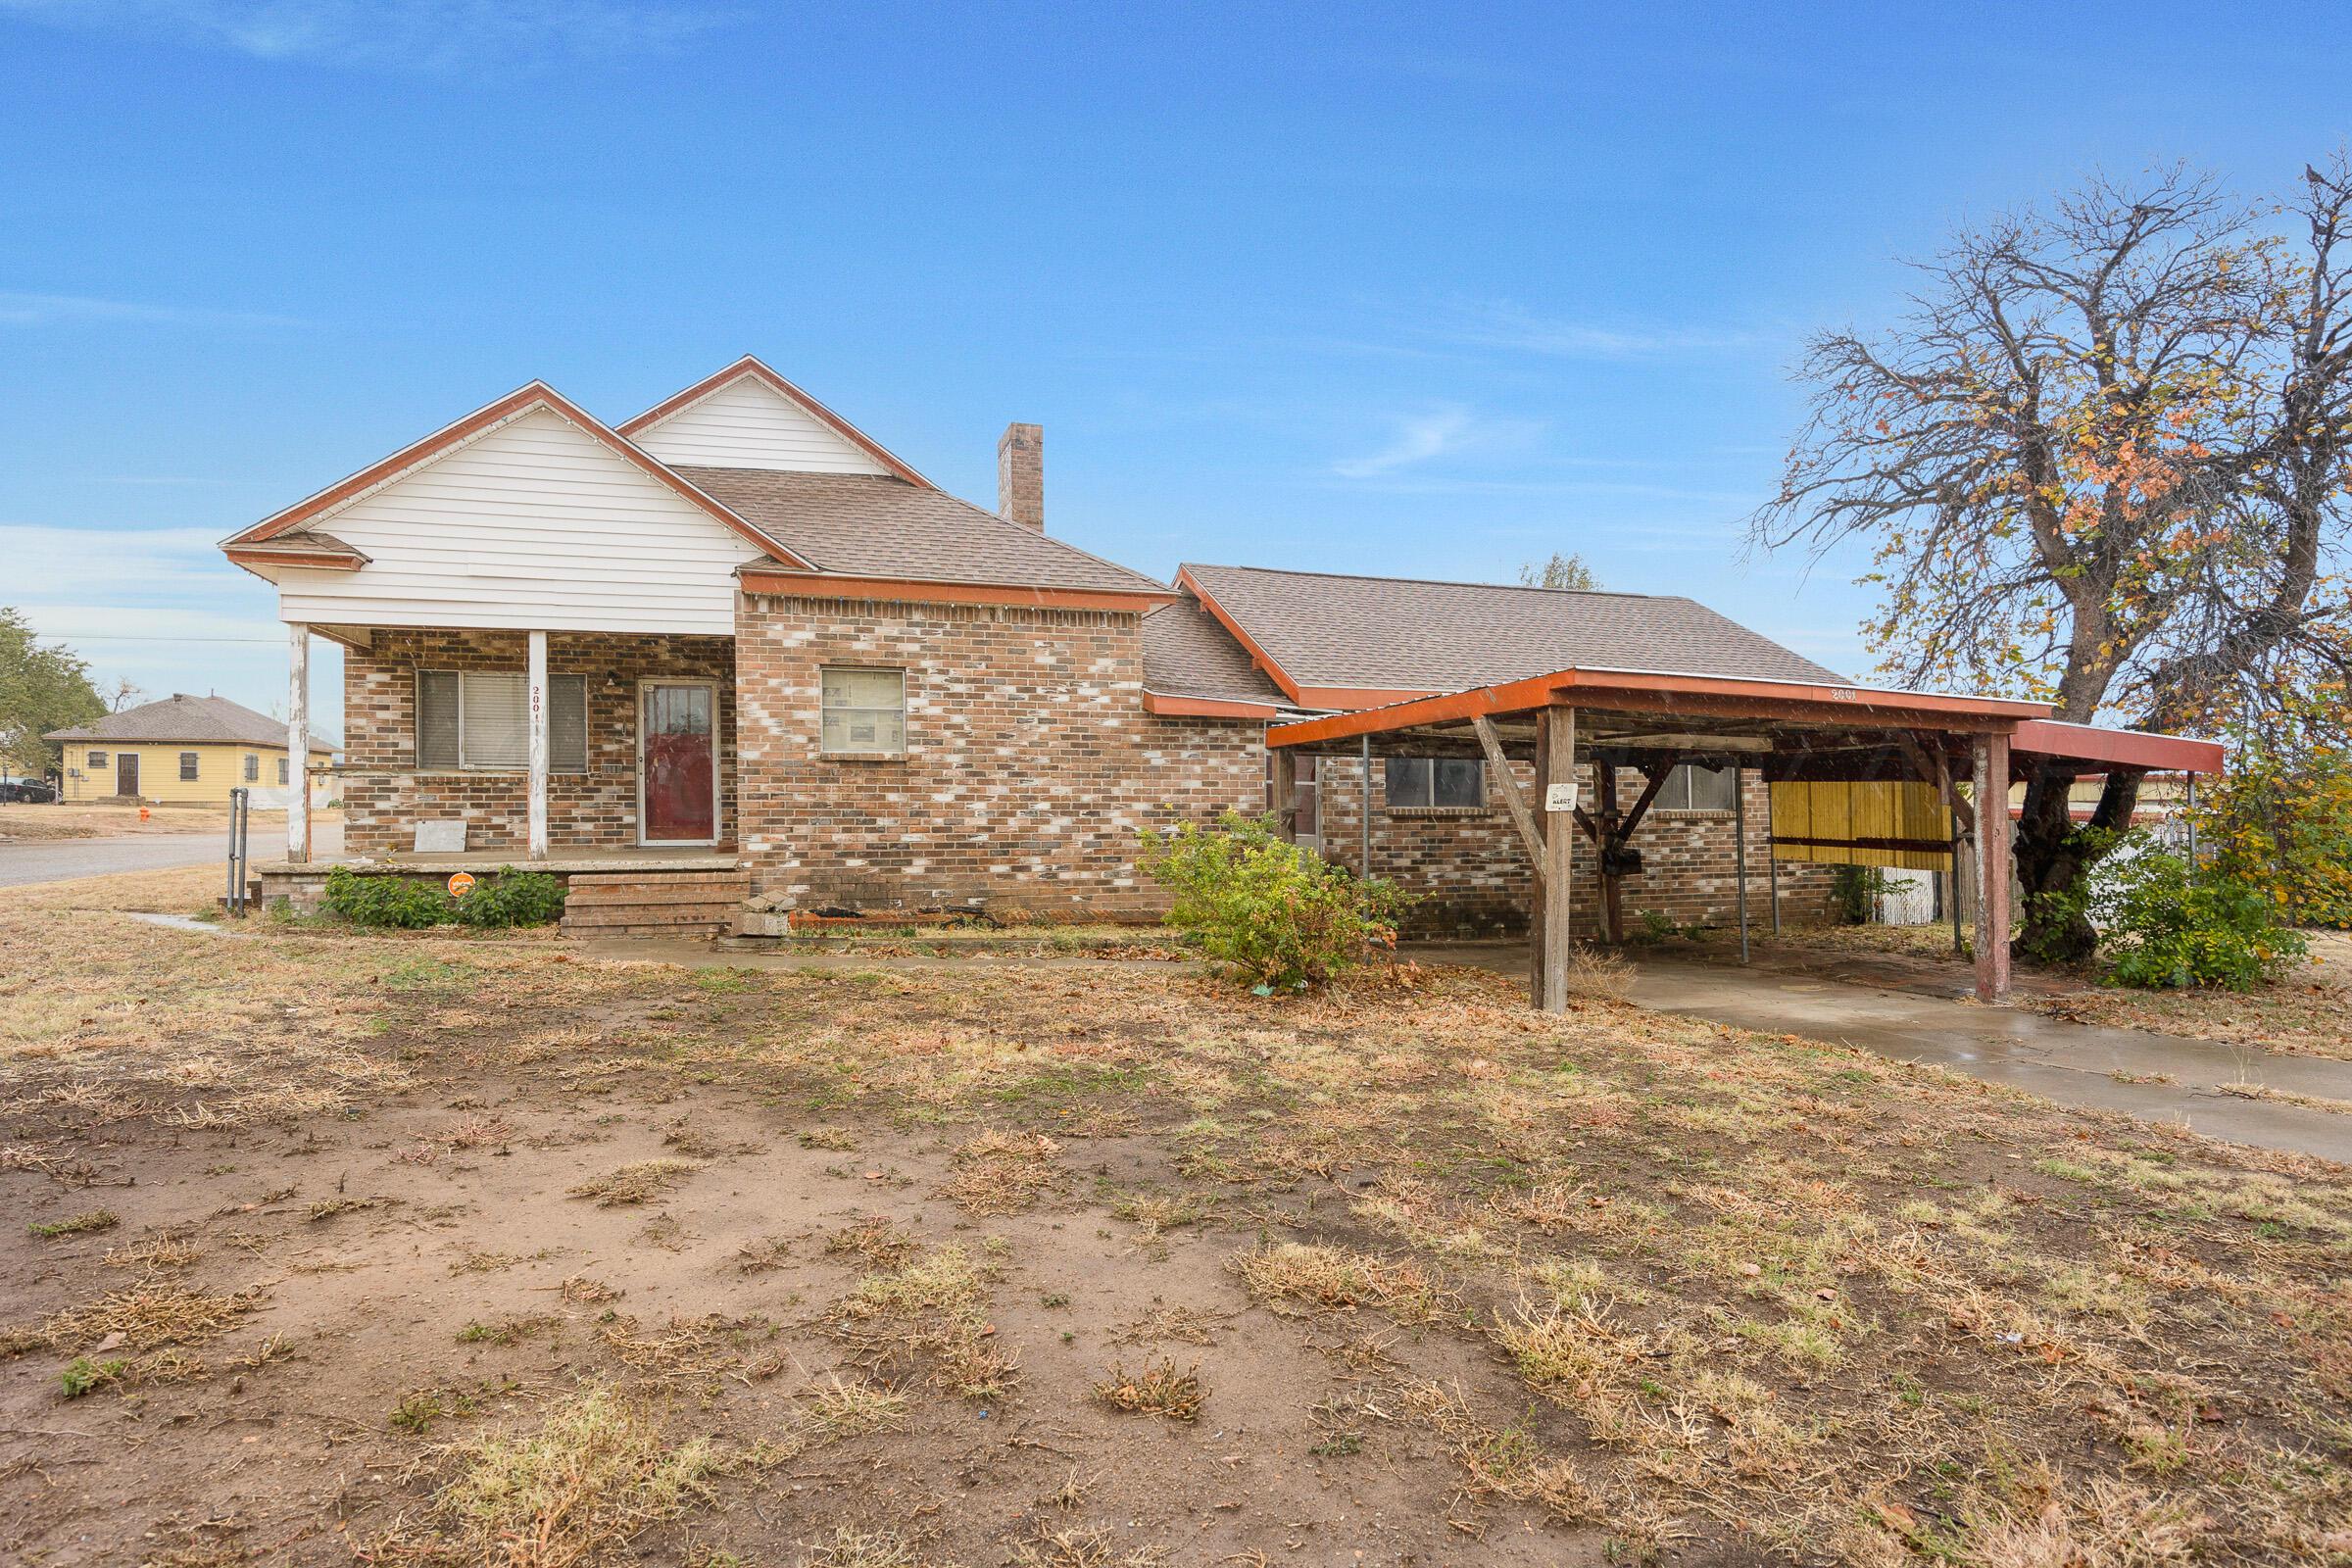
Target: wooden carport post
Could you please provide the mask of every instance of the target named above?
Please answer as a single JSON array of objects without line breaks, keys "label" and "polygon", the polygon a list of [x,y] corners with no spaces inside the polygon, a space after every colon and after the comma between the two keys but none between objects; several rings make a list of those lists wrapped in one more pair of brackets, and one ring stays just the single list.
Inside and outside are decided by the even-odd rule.
[{"label": "wooden carport post", "polygon": [[1976,993],[1980,1001],[1989,1003],[2006,999],[2011,987],[2010,904],[2012,836],[2009,812],[2009,735],[2003,732],[1978,736],[1973,750],[1973,784],[1977,872],[1975,934]]},{"label": "wooden carport post", "polygon": [[1540,880],[1541,942],[1537,956],[1541,1009],[1549,1012],[1565,1012],[1568,1004],[1568,960],[1572,938],[1572,883],[1573,846],[1577,832],[1576,710],[1554,705],[1541,711],[1539,735],[1540,773],[1538,783],[1543,792],[1544,855],[1544,874]]},{"label": "wooden carport post", "polygon": [[1269,753],[1269,810],[1275,819],[1277,835],[1286,842],[1296,843],[1298,814],[1298,754],[1290,748],[1276,748]]}]

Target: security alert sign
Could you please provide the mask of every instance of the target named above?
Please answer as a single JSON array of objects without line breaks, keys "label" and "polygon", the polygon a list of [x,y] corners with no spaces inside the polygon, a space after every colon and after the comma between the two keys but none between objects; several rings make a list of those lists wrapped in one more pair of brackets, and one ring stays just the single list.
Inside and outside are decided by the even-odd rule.
[{"label": "security alert sign", "polygon": [[475,886],[475,878],[470,872],[459,871],[452,874],[447,881],[448,891],[452,897],[462,899]]},{"label": "security alert sign", "polygon": [[1544,798],[1544,811],[1549,812],[1573,812],[1579,806],[1579,785],[1574,781],[1548,784]]}]

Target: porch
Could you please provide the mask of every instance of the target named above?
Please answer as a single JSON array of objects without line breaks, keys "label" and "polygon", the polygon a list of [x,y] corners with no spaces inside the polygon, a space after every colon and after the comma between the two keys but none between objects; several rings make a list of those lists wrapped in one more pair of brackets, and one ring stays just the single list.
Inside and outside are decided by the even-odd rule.
[{"label": "porch", "polygon": [[[408,625],[314,626],[290,625],[289,728],[308,712],[310,637],[323,636],[344,648],[345,760],[335,771],[344,799],[347,854],[379,868],[448,873],[517,865],[559,874],[736,868],[734,639],[726,636]],[[306,813],[289,812],[283,862],[297,868],[315,860]]]}]

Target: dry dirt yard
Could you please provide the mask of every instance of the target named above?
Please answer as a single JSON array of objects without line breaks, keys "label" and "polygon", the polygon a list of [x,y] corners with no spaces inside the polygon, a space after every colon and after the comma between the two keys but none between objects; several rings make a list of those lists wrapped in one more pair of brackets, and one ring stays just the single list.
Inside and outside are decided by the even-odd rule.
[{"label": "dry dirt yard", "polygon": [[0,1562],[32,1563],[909,1565],[1753,1563],[1982,1564],[1988,1568],[2352,1561],[2352,1189],[2343,1170],[2051,1105],[1856,1053],[1646,1013],[1596,995],[1558,1020],[1527,1013],[1511,985],[1464,969],[1374,981],[1308,1003],[1257,1002],[1173,964],[985,962],[961,969],[693,970],[584,959],[554,939],[389,938],[280,926],[231,938],[134,923],[110,906],[172,904],[177,883],[154,877],[40,889],[0,916]]}]

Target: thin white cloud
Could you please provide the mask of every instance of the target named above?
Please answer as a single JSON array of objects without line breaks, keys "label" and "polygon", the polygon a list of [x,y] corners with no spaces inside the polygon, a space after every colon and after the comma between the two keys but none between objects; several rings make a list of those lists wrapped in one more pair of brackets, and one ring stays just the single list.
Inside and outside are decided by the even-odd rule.
[{"label": "thin white cloud", "polygon": [[1334,462],[1329,471],[1338,477],[1353,481],[1380,480],[1439,460],[1454,458],[1475,450],[1492,452],[1526,448],[1543,428],[1539,421],[1482,416],[1459,406],[1444,406],[1394,418],[1387,443],[1366,454]]},{"label": "thin white cloud", "polygon": [[741,7],[622,0],[0,0],[0,16],[81,31],[172,37],[271,61],[314,60],[333,64],[459,75],[574,61],[662,53],[741,19]]},{"label": "thin white cloud", "polygon": [[67,602],[100,595],[110,599],[231,591],[250,579],[220,556],[215,531],[197,528],[84,528],[30,524],[0,524],[0,559],[8,560],[13,587],[8,591],[15,602]]},{"label": "thin white cloud", "polygon": [[1399,418],[1390,443],[1367,456],[1333,463],[1333,471],[1342,477],[1358,479],[1375,477],[1456,451],[1470,438],[1476,424],[1467,411],[1452,409]]},{"label": "thin white cloud", "polygon": [[1544,315],[1508,301],[1456,301],[1420,313],[1413,328],[1427,338],[1467,347],[1564,358],[1622,360],[1756,349],[1778,342],[1771,334],[1715,325],[1598,321]]},{"label": "thin white cloud", "polygon": [[[287,636],[270,585],[227,564],[219,551],[217,529],[190,527],[127,528],[0,523],[0,558],[10,564],[0,602],[20,611],[40,638],[65,645],[86,662],[103,692],[125,679],[151,697],[180,691],[220,693],[266,712],[285,699]],[[314,638],[311,697],[316,727],[331,735],[340,725],[340,656],[330,645]]]},{"label": "thin white cloud", "polygon": [[[99,322],[241,327],[297,327],[309,324],[295,318],[266,313],[159,304],[81,295],[0,290],[0,325],[36,326]],[[0,0],[1,11],[20,0]]]}]

